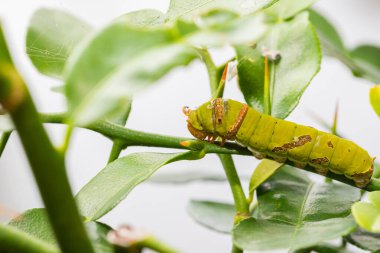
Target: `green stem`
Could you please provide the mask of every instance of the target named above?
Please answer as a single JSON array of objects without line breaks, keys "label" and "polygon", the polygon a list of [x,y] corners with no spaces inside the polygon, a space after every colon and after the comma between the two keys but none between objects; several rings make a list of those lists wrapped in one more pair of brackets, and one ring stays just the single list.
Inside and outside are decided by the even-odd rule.
[{"label": "green stem", "polygon": [[58,253],[60,252],[58,248],[41,240],[31,236],[28,234],[13,227],[4,225],[0,223],[0,251],[5,253],[9,252],[9,253],[13,252],[34,253],[38,252],[41,253]]},{"label": "green stem", "polygon": [[11,134],[11,131],[7,132],[3,132],[0,137],[0,157],[1,157],[7,143]]},{"label": "green stem", "polygon": [[74,127],[72,124],[67,124],[67,127],[62,146],[58,149],[60,153],[64,156],[68,148],[73,131]]},{"label": "green stem", "polygon": [[235,223],[239,222],[241,220],[250,216],[249,213],[249,208],[247,200],[244,192],[238,175],[232,158],[231,155],[222,154],[218,154],[219,157],[222,163],[226,176],[231,188],[235,204],[236,212]]},{"label": "green stem", "polygon": [[[113,146],[112,146],[108,161],[108,163],[110,163],[115,160],[119,157],[122,150],[126,148],[126,144],[123,140],[119,139],[115,139],[113,142]],[[130,113],[132,106],[132,100],[129,100],[129,102],[127,105],[123,114],[115,120],[114,119],[114,123],[122,127],[124,127],[126,123]]]},{"label": "green stem", "polygon": [[[177,137],[144,132],[125,128],[108,121],[101,120],[85,128],[99,133],[113,140],[119,139],[131,146],[145,146],[158,147],[182,149],[193,149],[181,144],[181,143],[190,139],[186,137]],[[248,155],[253,154],[245,148],[233,143],[226,143],[224,146],[216,145],[206,142],[199,141],[204,149],[206,153],[218,153]],[[64,124],[65,118],[65,113],[60,114],[42,114],[41,117],[45,123],[53,123]]]},{"label": "green stem", "polygon": [[177,253],[178,251],[167,245],[159,240],[153,236],[149,236],[142,241],[138,243],[138,247],[139,246],[143,248],[147,248],[155,251],[161,253]]},{"label": "green stem", "polygon": [[88,238],[74,200],[72,194],[65,168],[64,157],[56,151],[43,127],[34,104],[26,87],[21,77],[11,64],[4,64],[0,66],[0,102],[10,115],[17,131],[30,164],[48,214],[51,223],[61,249],[66,253],[80,252],[82,253],[93,252],[92,246]]},{"label": "green stem", "polygon": [[[193,150],[193,148],[185,145],[181,145],[181,142],[188,141],[200,142],[202,147],[206,153],[226,154],[243,155],[247,155],[252,156],[252,152],[234,143],[227,143],[222,147],[218,141],[213,144],[183,137],[177,137],[143,132],[121,127],[115,124],[105,121],[99,121],[85,128],[94,131],[112,139],[120,139],[128,143],[129,146],[145,146],[169,148],[180,149]],[[56,123],[60,124],[64,123],[65,114],[45,114],[41,116],[45,123]],[[354,182],[342,175],[332,173],[328,173],[326,177],[330,178],[355,187]],[[380,190],[380,179],[372,178],[368,186],[363,189],[367,191],[376,191]],[[304,169],[319,175],[312,167],[308,166]],[[291,161],[288,160],[284,163],[293,166]]]},{"label": "green stem", "polygon": [[[249,208],[248,202],[246,201],[246,197],[244,192],[238,175],[231,155],[223,154],[218,155],[221,161],[228,181],[233,195],[236,211],[234,220],[234,224],[238,223],[242,220],[250,217]],[[241,253],[244,251],[239,248],[233,243],[231,253]]]},{"label": "green stem", "polygon": [[121,152],[124,148],[125,146],[125,142],[119,139],[115,139],[113,142],[113,144],[109,155],[108,162],[106,163],[110,163],[114,161],[119,158]]}]

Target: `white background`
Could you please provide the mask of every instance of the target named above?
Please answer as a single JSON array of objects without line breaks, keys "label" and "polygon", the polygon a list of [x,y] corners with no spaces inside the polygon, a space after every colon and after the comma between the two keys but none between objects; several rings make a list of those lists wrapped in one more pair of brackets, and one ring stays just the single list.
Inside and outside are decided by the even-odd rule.
[{"label": "white background", "polygon": [[[230,252],[230,236],[215,233],[200,226],[191,220],[186,213],[186,206],[189,199],[208,199],[229,202],[233,200],[227,183],[196,183],[185,185],[162,185],[146,183],[139,186],[119,205],[101,220],[115,227],[124,224],[131,224],[151,231],[160,238],[184,252]],[[354,78],[346,67],[335,59],[324,58],[321,70],[305,93],[298,107],[288,119],[298,123],[317,127],[323,129],[310,115],[311,110],[327,121],[332,121],[335,104],[339,99],[340,109],[338,130],[368,150],[371,155],[379,157],[380,121],[370,107],[368,100],[368,94],[371,83],[365,80]],[[96,27],[101,27],[123,13],[144,8],[154,8],[163,11],[167,9],[169,1],[145,0],[136,1],[120,0],[97,1],[85,0],[80,1],[70,0],[63,1],[53,0],[0,0],[0,16],[3,21],[16,63],[26,80],[40,111],[45,112],[65,111],[65,102],[62,96],[51,92],[50,88],[60,83],[41,75],[36,71],[25,54],[25,37],[28,21],[33,11],[43,6],[56,8],[70,12],[82,18]],[[181,110],[183,105],[195,106],[209,99],[208,80],[204,67],[198,62],[194,62],[189,67],[175,70],[156,85],[135,97],[132,113],[127,126],[134,129],[158,133],[190,137]],[[6,221],[12,213],[18,213],[30,208],[42,206],[37,189],[21,147],[17,135],[13,134],[0,161],[0,220]],[[336,0],[319,2],[314,6],[326,15],[338,28],[347,46],[351,48],[363,43],[370,43],[380,45],[380,34],[378,29],[380,2],[376,0]],[[103,167],[107,159],[111,145],[110,141],[98,134],[83,130],[76,130],[67,157],[68,173],[75,193]],[[215,156],[211,155],[201,161],[187,162],[179,162],[161,169],[160,174],[202,171],[222,174],[222,169]],[[257,162],[253,157],[234,157],[241,175],[250,175]],[[60,126],[49,126],[48,130],[56,144],[61,143],[64,128]],[[225,96],[242,101],[235,80],[228,84]],[[232,53],[230,49],[223,49],[214,51],[216,61],[220,62]],[[139,151],[158,150],[150,148],[131,148],[123,154]],[[161,150],[166,153],[172,150]]]}]

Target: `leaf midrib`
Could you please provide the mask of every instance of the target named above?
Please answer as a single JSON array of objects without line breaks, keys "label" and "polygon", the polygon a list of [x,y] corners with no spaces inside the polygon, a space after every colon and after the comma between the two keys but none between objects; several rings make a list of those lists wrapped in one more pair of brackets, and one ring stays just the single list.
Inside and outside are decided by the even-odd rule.
[{"label": "leaf midrib", "polygon": [[315,184],[316,183],[310,183],[306,191],[306,193],[304,196],[301,207],[299,213],[297,221],[295,225],[294,232],[291,238],[291,241],[289,246],[293,245],[295,239],[298,231],[301,226],[303,222],[302,221],[304,216],[304,212],[306,204],[307,201],[310,194],[311,190]]}]

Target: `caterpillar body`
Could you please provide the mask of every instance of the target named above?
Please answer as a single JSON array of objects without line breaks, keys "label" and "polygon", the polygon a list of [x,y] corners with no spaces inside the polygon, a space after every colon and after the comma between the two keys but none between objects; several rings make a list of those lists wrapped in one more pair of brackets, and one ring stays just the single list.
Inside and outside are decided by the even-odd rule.
[{"label": "caterpillar body", "polygon": [[312,127],[300,125],[292,122],[279,119],[261,113],[251,108],[247,105],[233,100],[225,100],[218,98],[203,104],[195,110],[191,110],[187,107],[184,107],[184,112],[188,117],[188,129],[193,136],[199,139],[213,142],[218,137],[222,138],[222,144],[227,140],[233,140],[240,145],[246,147],[259,159],[270,157],[279,162],[284,162],[288,159],[293,162],[296,167],[302,168],[308,165],[314,167],[317,172],[324,175],[329,171],[338,174],[343,174],[354,181],[357,187],[364,187],[368,184],[373,173],[373,158],[369,156],[368,152],[353,142],[325,132],[319,131]]}]

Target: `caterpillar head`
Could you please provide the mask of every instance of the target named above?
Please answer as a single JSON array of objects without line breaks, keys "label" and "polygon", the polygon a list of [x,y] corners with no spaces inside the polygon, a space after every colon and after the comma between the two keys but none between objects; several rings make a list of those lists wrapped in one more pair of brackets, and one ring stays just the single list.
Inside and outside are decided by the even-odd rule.
[{"label": "caterpillar head", "polygon": [[204,130],[201,123],[198,118],[196,110],[191,110],[188,106],[184,106],[183,109],[183,113],[188,117],[187,120],[187,126],[190,133],[196,138],[202,140],[206,139],[207,136],[208,138],[208,133]]}]

